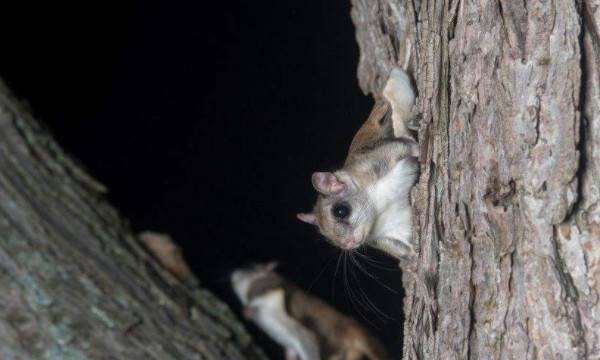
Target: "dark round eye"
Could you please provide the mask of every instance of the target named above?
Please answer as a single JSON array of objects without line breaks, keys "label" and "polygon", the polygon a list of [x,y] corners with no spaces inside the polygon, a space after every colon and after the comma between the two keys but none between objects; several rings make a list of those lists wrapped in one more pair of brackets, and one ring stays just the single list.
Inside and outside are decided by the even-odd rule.
[{"label": "dark round eye", "polygon": [[333,206],[332,211],[333,216],[339,219],[343,219],[347,218],[350,214],[351,210],[351,208],[347,203],[341,202],[343,203],[338,203]]}]

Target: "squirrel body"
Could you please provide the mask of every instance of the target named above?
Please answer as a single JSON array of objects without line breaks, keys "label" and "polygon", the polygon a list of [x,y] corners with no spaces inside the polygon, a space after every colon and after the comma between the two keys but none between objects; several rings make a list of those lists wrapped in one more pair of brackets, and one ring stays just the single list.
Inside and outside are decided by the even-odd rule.
[{"label": "squirrel body", "polygon": [[309,360],[317,359],[336,360],[355,360],[359,359],[382,360],[389,358],[383,346],[371,336],[354,320],[340,313],[321,300],[307,293],[275,272],[275,263],[257,265],[252,268],[235,270],[232,276],[232,285],[244,307],[244,315],[254,321],[279,344],[286,348],[286,358],[290,360],[294,359]]},{"label": "squirrel body", "polygon": [[335,245],[347,250],[355,249],[363,245],[375,247],[396,258],[414,255],[417,247],[413,244],[411,235],[412,213],[409,200],[410,190],[418,175],[418,147],[408,130],[407,123],[410,119],[415,96],[409,77],[403,70],[393,68],[383,91],[383,99],[377,101],[369,117],[356,134],[350,146],[349,152],[343,167],[335,172],[315,172],[312,176],[312,184],[319,194],[313,212],[298,214],[300,220],[317,226],[322,234]]}]

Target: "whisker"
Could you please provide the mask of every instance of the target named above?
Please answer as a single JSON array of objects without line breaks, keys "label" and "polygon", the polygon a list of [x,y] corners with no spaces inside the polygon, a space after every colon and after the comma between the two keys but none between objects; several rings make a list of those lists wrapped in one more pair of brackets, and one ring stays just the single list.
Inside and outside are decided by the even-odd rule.
[{"label": "whisker", "polygon": [[[358,287],[359,291],[363,296],[366,303],[373,312],[380,317],[381,320],[395,320],[395,319],[384,312],[372,301],[364,290],[360,285],[360,281],[359,280],[354,273],[351,272],[355,279],[358,283]],[[352,256],[352,254],[351,253],[351,258],[354,262],[356,264],[360,266]]]},{"label": "whisker", "polygon": [[332,284],[332,299],[335,299],[335,279],[336,279],[339,268],[340,263],[343,253],[344,252],[340,250],[337,261]]},{"label": "whisker", "polygon": [[[392,319],[371,302],[369,298],[360,285],[357,285],[358,289],[356,297],[363,300],[360,303],[366,310],[374,315],[380,322],[384,323]],[[375,323],[371,322],[369,323],[376,328],[379,328]],[[356,282],[358,282],[358,278],[351,272]]]},{"label": "whisker", "polygon": [[360,316],[362,318],[371,325],[377,328],[377,326],[370,320],[367,317],[357,304],[361,306],[366,309],[369,309],[365,304],[361,303],[359,298],[357,296],[353,291],[350,285],[347,275],[347,252],[344,252],[344,282],[346,291],[351,301],[352,306],[355,310]]},{"label": "whisker", "polygon": [[308,288],[308,291],[312,290],[313,287],[317,282],[323,274],[325,270],[330,263],[333,259],[334,258],[329,258],[322,267],[321,269],[314,280],[313,280]]},{"label": "whisker", "polygon": [[384,266],[386,263],[383,261],[377,260],[369,256],[365,253],[360,252],[361,249],[365,249],[365,252],[367,248],[363,247],[358,249],[359,250],[354,253],[364,259],[372,266],[375,268],[382,269],[382,270],[398,272],[401,271],[399,267],[392,267]]},{"label": "whisker", "polygon": [[354,262],[359,268],[360,269],[368,276],[372,278],[376,279],[376,277],[365,269],[365,268],[362,267],[357,258],[354,257],[354,254],[359,254],[356,252],[353,254],[351,254],[351,257]]},{"label": "whisker", "polygon": [[380,285],[384,288],[391,292],[395,294],[399,294],[397,293],[399,292],[394,289],[393,289],[383,282],[377,277],[371,273],[366,270],[360,263],[357,258],[351,257],[351,258],[360,270],[366,275],[377,282]]}]

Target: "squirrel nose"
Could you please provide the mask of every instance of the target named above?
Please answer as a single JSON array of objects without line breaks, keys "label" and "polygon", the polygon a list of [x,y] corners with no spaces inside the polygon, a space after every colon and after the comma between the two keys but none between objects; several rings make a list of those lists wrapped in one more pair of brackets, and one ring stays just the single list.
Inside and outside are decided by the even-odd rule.
[{"label": "squirrel nose", "polygon": [[341,244],[343,248],[347,249],[351,249],[356,248],[359,242],[355,237],[349,237],[341,239]]}]

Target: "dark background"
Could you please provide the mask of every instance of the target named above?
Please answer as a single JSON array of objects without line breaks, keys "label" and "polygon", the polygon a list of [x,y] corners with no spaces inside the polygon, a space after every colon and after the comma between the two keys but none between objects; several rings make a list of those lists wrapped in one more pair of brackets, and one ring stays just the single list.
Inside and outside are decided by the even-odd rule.
[{"label": "dark background", "polygon": [[[28,100],[36,116],[47,124],[67,151],[82,162],[92,174],[111,189],[108,196],[137,231],[149,229],[169,233],[181,245],[190,264],[204,285],[238,310],[238,304],[229,287],[228,274],[232,269],[257,261],[278,260],[283,274],[357,319],[385,341],[391,351],[399,354],[401,339],[401,306],[400,273],[392,260],[368,251],[380,264],[362,261],[363,267],[397,292],[392,292],[349,262],[345,274],[343,262],[337,267],[340,252],[325,242],[312,227],[295,220],[295,212],[309,210],[316,196],[310,185],[310,172],[340,166],[353,135],[367,115],[372,101],[360,92],[356,78],[358,51],[351,20],[349,1],[288,1],[249,2],[245,1],[179,3],[172,1],[120,1],[117,6],[102,2],[54,2],[43,5],[24,1],[3,13],[0,74],[19,97]],[[275,359],[282,354],[255,327],[250,329]],[[392,320],[370,309],[369,302],[382,310]]]}]

